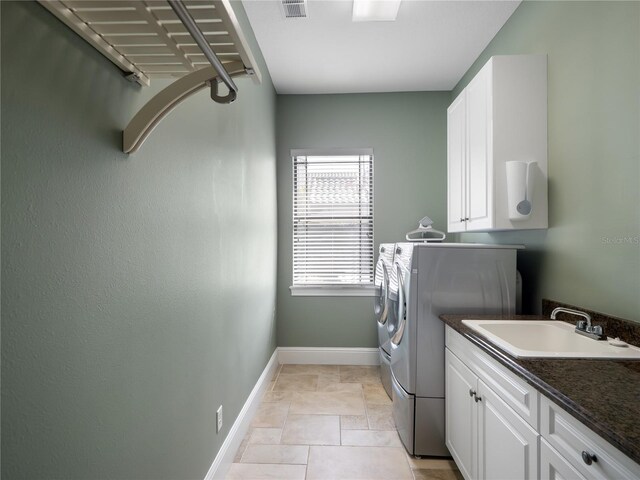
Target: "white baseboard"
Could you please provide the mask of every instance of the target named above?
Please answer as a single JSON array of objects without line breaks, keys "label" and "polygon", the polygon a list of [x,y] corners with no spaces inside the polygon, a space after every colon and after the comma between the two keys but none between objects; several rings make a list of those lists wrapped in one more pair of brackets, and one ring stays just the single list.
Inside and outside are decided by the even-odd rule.
[{"label": "white baseboard", "polygon": [[280,364],[314,364],[337,365],[380,365],[379,352],[378,348],[348,348],[326,347],[278,347],[278,360]]},{"label": "white baseboard", "polygon": [[278,360],[278,347],[273,354],[255,385],[245,403],[218,452],[214,461],[206,475],[205,480],[221,479],[225,477],[232,463],[236,453],[249,428],[250,425],[261,402],[262,397],[275,374],[279,365]]}]

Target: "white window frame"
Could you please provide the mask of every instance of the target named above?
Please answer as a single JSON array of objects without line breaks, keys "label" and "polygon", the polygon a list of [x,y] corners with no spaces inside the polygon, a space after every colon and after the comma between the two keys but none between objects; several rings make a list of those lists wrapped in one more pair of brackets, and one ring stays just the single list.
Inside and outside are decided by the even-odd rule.
[{"label": "white window frame", "polygon": [[[375,287],[372,283],[371,285],[290,285],[291,296],[348,296],[353,297],[368,296],[375,296]],[[293,182],[294,178],[293,164],[296,156],[328,156],[351,155],[370,155],[372,159],[371,167],[372,187],[375,182],[374,171],[374,152],[372,148],[363,148],[343,149],[334,148],[330,149],[291,149],[290,154],[292,169],[291,177]],[[292,269],[292,280],[293,278],[293,240],[294,236],[293,221],[293,212],[295,197],[294,184],[292,183],[291,191],[292,197],[292,211],[291,215],[292,225],[292,249],[291,253]],[[374,202],[373,200],[371,205],[372,213],[372,217],[374,217]],[[374,222],[372,235],[375,235],[375,226]],[[372,239],[375,250],[375,236]],[[373,193],[371,198],[375,199]]]}]

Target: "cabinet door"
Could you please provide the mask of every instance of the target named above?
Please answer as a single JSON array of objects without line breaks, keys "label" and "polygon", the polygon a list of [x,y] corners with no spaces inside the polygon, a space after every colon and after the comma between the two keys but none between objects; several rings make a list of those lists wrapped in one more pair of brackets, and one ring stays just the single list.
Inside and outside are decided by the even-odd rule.
[{"label": "cabinet door", "polygon": [[555,451],[542,437],[540,440],[540,480],[585,480],[585,478],[564,458]]},{"label": "cabinet door", "polygon": [[466,216],[466,230],[472,230],[488,229],[493,227],[493,188],[492,149],[491,94],[491,64],[487,64],[468,85],[466,89],[466,114],[467,162],[466,173],[467,177]]},{"label": "cabinet door", "polygon": [[466,141],[466,111],[465,92],[463,91],[447,110],[447,120],[448,188],[448,232],[459,232],[465,230],[465,191],[466,187],[465,176]]},{"label": "cabinet door", "polygon": [[477,377],[447,348],[445,354],[445,375],[446,391],[445,396],[446,444],[458,467],[465,479],[470,480],[476,478],[474,465],[477,457],[476,449],[477,433],[477,408],[474,402],[474,398],[470,392],[476,392]]},{"label": "cabinet door", "polygon": [[534,480],[538,478],[538,433],[534,430],[488,387],[479,379],[478,384],[478,473],[477,478],[483,480]]}]

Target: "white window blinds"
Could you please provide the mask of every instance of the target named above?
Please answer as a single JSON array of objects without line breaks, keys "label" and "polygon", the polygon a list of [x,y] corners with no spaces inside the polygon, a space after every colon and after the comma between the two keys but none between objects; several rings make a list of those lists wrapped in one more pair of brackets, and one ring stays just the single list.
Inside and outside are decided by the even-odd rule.
[{"label": "white window blinds", "polygon": [[333,155],[311,155],[292,152],[293,162],[293,286],[365,286],[373,284],[373,156],[371,151],[363,151],[358,153]]}]

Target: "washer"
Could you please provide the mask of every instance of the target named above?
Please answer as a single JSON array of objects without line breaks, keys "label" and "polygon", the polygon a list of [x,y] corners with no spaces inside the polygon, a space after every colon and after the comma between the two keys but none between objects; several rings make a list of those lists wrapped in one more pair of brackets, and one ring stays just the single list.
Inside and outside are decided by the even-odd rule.
[{"label": "washer", "polygon": [[442,314],[515,314],[516,254],[517,246],[436,243],[430,244],[403,244],[396,244],[394,260],[398,286],[397,313],[399,324],[391,340],[391,358],[393,415],[400,438],[409,453],[418,456],[450,456],[445,444],[444,361],[444,324],[437,318]]},{"label": "washer", "polygon": [[391,337],[389,327],[394,332],[393,326],[394,320],[390,318],[393,311],[390,304],[389,292],[391,284],[391,274],[394,273],[394,244],[381,244],[379,248],[379,254],[375,269],[374,284],[376,288],[376,295],[374,301],[374,311],[378,334],[378,339],[380,362],[380,372],[382,384],[391,399],[391,380],[390,357],[391,348],[390,343]]}]

